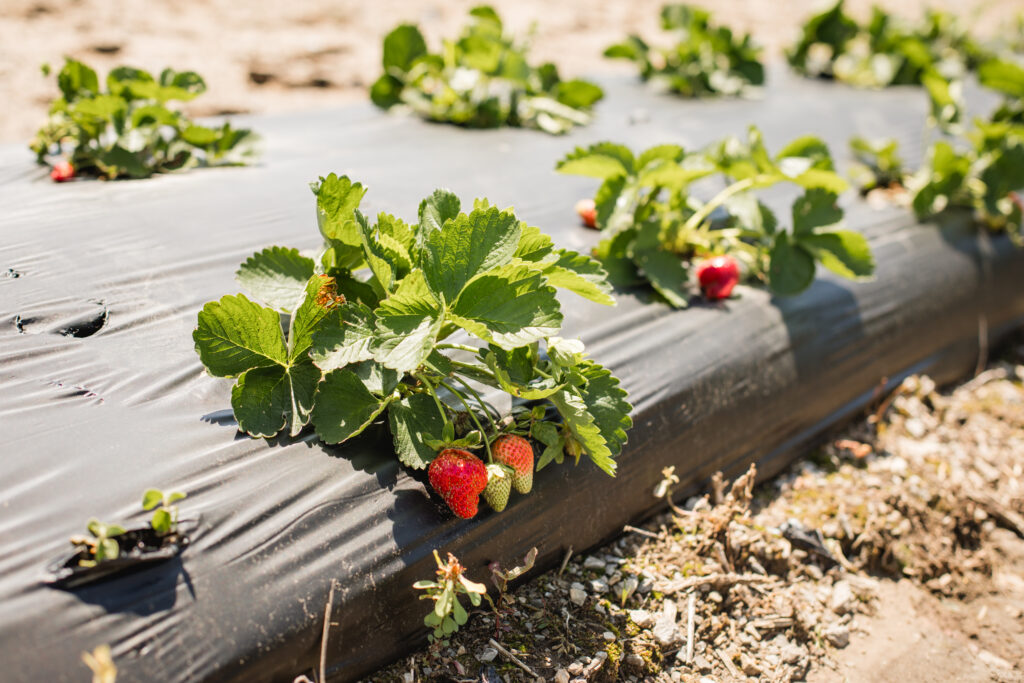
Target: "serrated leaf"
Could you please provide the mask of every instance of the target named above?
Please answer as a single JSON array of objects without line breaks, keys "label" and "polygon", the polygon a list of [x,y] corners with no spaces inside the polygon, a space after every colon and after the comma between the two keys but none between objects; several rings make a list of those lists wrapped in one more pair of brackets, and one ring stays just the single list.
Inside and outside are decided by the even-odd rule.
[{"label": "serrated leaf", "polygon": [[64,65],[58,75],[58,85],[65,99],[69,102],[73,101],[80,95],[99,94],[99,81],[95,71],[83,63],[73,59],[67,58]]},{"label": "serrated leaf", "polygon": [[447,303],[454,301],[469,281],[478,274],[509,263],[519,244],[521,233],[520,223],[513,213],[492,208],[484,210],[477,209],[469,214],[461,214],[447,221],[440,230],[432,232],[426,240],[421,255],[421,267],[432,290],[443,295]]},{"label": "serrated leaf", "polygon": [[358,230],[358,235],[363,248],[365,258],[375,278],[385,293],[391,292],[396,277],[396,273],[386,251],[377,238],[376,232],[369,224],[366,217],[357,209],[354,213]]},{"label": "serrated leaf", "polygon": [[372,359],[374,355],[372,344],[374,339],[376,318],[370,309],[358,302],[349,302],[334,310],[324,320],[313,336],[310,356],[315,364],[326,372],[340,368],[353,363]]},{"label": "serrated leaf", "polygon": [[742,229],[768,234],[773,234],[777,226],[777,220],[773,212],[752,193],[744,192],[729,198],[725,205],[728,212]]},{"label": "serrated leaf", "polygon": [[494,375],[500,388],[512,396],[528,400],[538,400],[546,398],[563,387],[564,383],[551,378],[546,378],[533,382],[533,366],[527,358],[528,354],[527,347],[522,347],[508,353],[499,347],[492,346],[484,355],[484,361]]},{"label": "serrated leaf", "polygon": [[328,373],[319,387],[316,396],[316,404],[310,417],[318,435],[327,443],[341,443],[361,433],[387,408],[391,401],[390,397],[382,399],[370,393],[365,385],[356,374],[346,369]]},{"label": "serrated leaf", "polygon": [[198,315],[198,327],[193,333],[193,338],[201,360],[211,375],[223,377],[235,377],[250,369],[287,364],[287,351],[281,329],[280,315],[249,300],[243,295],[232,296],[228,295],[218,301],[207,303]]},{"label": "serrated leaf", "polygon": [[684,294],[684,290],[688,283],[689,275],[679,256],[658,247],[643,249],[633,249],[633,260],[657,292],[676,308],[684,308],[688,306],[688,299]]},{"label": "serrated leaf", "polygon": [[556,425],[549,422],[535,422],[531,428],[531,436],[546,446],[551,446],[557,444],[559,440],[559,433]]},{"label": "serrated leaf", "polygon": [[421,270],[414,270],[399,285],[394,293],[382,302],[375,312],[377,319],[376,327],[377,343],[374,353],[375,360],[385,366],[403,373],[415,370],[426,358],[433,348],[442,322],[439,308]]},{"label": "serrated leaf", "polygon": [[593,361],[587,360],[582,363],[580,368],[583,376],[587,381],[586,385],[580,388],[580,393],[610,451],[612,456],[618,455],[627,441],[627,432],[632,426],[631,412],[632,407],[627,400],[627,392],[620,387],[619,380],[607,369]]},{"label": "serrated leaf", "polygon": [[556,170],[562,173],[592,177],[604,180],[622,175],[627,176],[633,172],[634,162],[632,152],[625,146],[609,142],[599,142],[587,148],[578,147],[557,163]]},{"label": "serrated leaf", "polygon": [[321,233],[327,240],[336,240],[345,244],[355,246],[361,246],[361,239],[355,213],[367,189],[359,183],[354,183],[346,176],[339,176],[331,172],[327,177],[321,177],[319,183],[312,183],[311,188],[316,197],[318,223]]},{"label": "serrated leaf", "polygon": [[673,144],[663,144],[649,148],[640,154],[636,161],[635,167],[642,171],[653,162],[659,161],[681,162],[685,156],[685,152],[681,146]]},{"label": "serrated leaf", "polygon": [[387,368],[372,360],[365,360],[346,368],[356,374],[370,392],[379,396],[386,396],[392,393],[400,382],[401,376],[394,370]]},{"label": "serrated leaf", "polygon": [[407,466],[414,469],[423,469],[436,457],[436,452],[424,443],[424,438],[436,438],[442,434],[444,422],[432,398],[424,394],[412,394],[391,404],[388,414],[390,429],[393,436],[396,453],[400,461]]},{"label": "serrated leaf", "polygon": [[428,197],[421,201],[418,211],[418,216],[421,229],[419,233],[420,239],[425,240],[434,230],[440,230],[446,221],[453,219],[459,214],[461,207],[461,201],[454,193],[445,189],[437,189]]},{"label": "serrated leaf", "polygon": [[795,183],[806,189],[826,191],[838,195],[850,188],[848,182],[838,174],[832,171],[815,168],[811,168],[789,179]]},{"label": "serrated leaf", "polygon": [[305,288],[305,295],[302,303],[292,316],[287,344],[289,364],[304,359],[312,343],[313,334],[318,330],[323,320],[338,305],[334,297],[336,285],[334,280],[324,275],[316,275],[311,277]]},{"label": "serrated leaf", "polygon": [[299,304],[304,293],[306,284],[313,275],[315,265],[312,259],[301,256],[298,250],[275,246],[256,253],[245,261],[236,273],[236,281],[255,298],[279,311],[290,312]]},{"label": "serrated leaf", "polygon": [[543,259],[553,251],[553,244],[551,238],[542,232],[537,227],[529,226],[524,223],[521,227],[520,239],[513,256],[522,260],[535,262]]},{"label": "serrated leaf", "polygon": [[868,279],[874,274],[875,262],[869,245],[864,236],[856,232],[844,230],[836,230],[798,236],[798,243],[810,251],[823,266],[840,276],[851,279]]},{"label": "serrated leaf", "polygon": [[682,190],[694,181],[710,175],[715,172],[715,167],[708,162],[693,157],[693,161],[688,159],[686,164],[680,164],[673,161],[665,160],[655,161],[642,170],[637,181],[639,185],[646,187],[663,187],[675,190]]},{"label": "serrated leaf", "polygon": [[480,338],[506,349],[512,349],[557,333],[561,325],[562,317],[554,288],[543,284],[542,276],[527,266],[510,264],[489,271],[476,277],[466,285],[452,307],[450,315],[453,322]]},{"label": "serrated leaf", "polygon": [[775,156],[780,165],[785,158],[805,158],[811,161],[811,167],[823,170],[834,170],[834,168],[829,149],[826,143],[817,136],[805,135],[791,141]]},{"label": "serrated leaf", "polygon": [[254,437],[272,437],[286,427],[292,436],[297,435],[308,421],[321,371],[307,361],[288,368],[280,366],[257,368],[245,372],[232,389],[232,408],[240,430]]},{"label": "serrated leaf", "polygon": [[609,448],[594,417],[589,411],[587,406],[582,397],[566,389],[549,396],[549,400],[554,404],[562,418],[565,425],[587,454],[596,465],[611,476],[615,475],[616,465]]},{"label": "serrated leaf", "polygon": [[607,273],[598,261],[576,252],[558,249],[542,262],[530,266],[543,274],[548,284],[558,288],[566,289],[582,297],[603,305],[615,305],[615,300],[611,295],[612,289],[607,279]]},{"label": "serrated leaf", "polygon": [[813,256],[804,248],[789,241],[784,233],[779,235],[770,251],[769,276],[769,286],[774,293],[784,296],[789,296],[798,294],[808,288],[813,281],[815,273],[815,264]]},{"label": "serrated leaf", "polygon": [[798,235],[839,224],[843,217],[843,210],[838,206],[835,194],[819,190],[809,190],[794,202],[792,209],[794,233]]},{"label": "serrated leaf", "polygon": [[605,180],[599,188],[594,197],[596,213],[596,225],[601,229],[614,234],[632,225],[635,200],[637,195],[636,185],[628,184],[626,176],[618,175]]}]

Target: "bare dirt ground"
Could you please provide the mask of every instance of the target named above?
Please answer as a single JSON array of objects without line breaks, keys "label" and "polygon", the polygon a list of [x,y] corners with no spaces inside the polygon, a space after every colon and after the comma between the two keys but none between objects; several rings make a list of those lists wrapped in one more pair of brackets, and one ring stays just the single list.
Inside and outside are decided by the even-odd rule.
[{"label": "bare dirt ground", "polygon": [[[103,72],[124,63],[157,72],[166,66],[197,71],[206,78],[210,90],[186,109],[193,115],[283,111],[333,106],[366,98],[366,88],[378,77],[382,37],[400,21],[418,22],[431,45],[459,30],[467,10],[481,0],[416,1],[412,0],[303,0],[298,2],[210,0],[177,0],[173,2],[142,2],[138,0],[3,0],[0,4],[0,100],[5,104],[0,123],[0,142],[26,141],[40,124],[57,90],[53,78],[42,78],[40,64],[60,65],[65,55],[83,59]],[[533,55],[540,60],[556,60],[565,76],[629,70],[629,66],[601,58],[603,48],[632,32],[659,38],[657,14],[663,0],[495,0],[509,28],[521,35],[536,21]],[[712,8],[718,21],[754,34],[772,57],[793,40],[803,19],[822,5],[821,0],[697,0],[693,3]],[[977,26],[979,33],[993,32],[1022,9],[1020,0],[935,1],[905,0],[887,5],[890,11],[917,17],[926,5],[948,9],[969,18],[979,15]],[[847,9],[856,15],[866,15],[870,0],[849,0]]]},{"label": "bare dirt ground", "polygon": [[914,377],[806,461],[795,464],[790,472],[754,489],[752,471],[730,485],[713,480],[710,492],[639,528],[625,527],[623,537],[501,596],[492,585],[498,609],[478,611],[450,642],[426,649],[373,676],[372,681],[434,681],[659,681],[806,680],[814,682],[1024,681],[1024,364],[1023,348],[967,383],[941,393],[927,377]]}]

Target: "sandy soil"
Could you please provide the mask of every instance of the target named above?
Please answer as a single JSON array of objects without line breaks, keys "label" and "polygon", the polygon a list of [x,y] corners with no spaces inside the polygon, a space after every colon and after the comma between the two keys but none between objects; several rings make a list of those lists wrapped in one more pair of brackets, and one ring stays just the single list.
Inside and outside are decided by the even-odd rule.
[{"label": "sandy soil", "polygon": [[[408,0],[302,0],[298,2],[206,0],[177,0],[173,2],[144,2],[140,0],[3,0],[0,4],[0,99],[6,106],[0,121],[0,142],[26,141],[40,124],[56,91],[54,80],[41,77],[40,64],[59,65],[65,55],[85,60],[103,72],[124,63],[156,71],[166,66],[196,70],[206,77],[210,90],[188,108],[195,115],[246,112],[270,112],[334,106],[366,97],[366,88],[379,74],[381,38],[400,21],[418,22],[431,44],[459,29],[467,10],[479,0],[420,1]],[[494,2],[510,28],[520,34],[536,22],[534,57],[556,61],[565,75],[629,70],[627,65],[601,59],[602,49],[631,31],[655,38],[660,0],[498,0]],[[803,18],[822,4],[819,0],[719,0],[698,0],[695,4],[712,7],[721,22],[752,33],[774,55],[793,39]],[[929,4],[972,16],[982,5],[986,6],[977,29],[986,33],[1022,9],[1020,0],[944,0]],[[892,11],[915,17],[927,1],[907,0],[889,4]],[[848,0],[849,11],[863,15],[871,3],[867,0]]]}]

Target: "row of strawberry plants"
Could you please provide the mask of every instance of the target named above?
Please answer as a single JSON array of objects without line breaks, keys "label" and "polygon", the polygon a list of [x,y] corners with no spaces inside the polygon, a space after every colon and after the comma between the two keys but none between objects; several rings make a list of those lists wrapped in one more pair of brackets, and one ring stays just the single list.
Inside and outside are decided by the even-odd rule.
[{"label": "row of strawberry plants", "polygon": [[1010,61],[990,60],[979,67],[979,80],[983,85],[1002,95],[1002,102],[988,117],[975,119],[971,130],[964,132],[939,126],[945,136],[930,144],[923,164],[916,172],[908,169],[899,154],[897,141],[889,139],[871,141],[861,138],[851,139],[851,147],[858,162],[857,175],[862,192],[887,188],[890,197],[908,203],[919,218],[925,219],[955,208],[971,210],[981,225],[993,231],[1006,232],[1016,243],[1024,245],[1024,202],[1019,193],[1024,187],[1024,68]]}]

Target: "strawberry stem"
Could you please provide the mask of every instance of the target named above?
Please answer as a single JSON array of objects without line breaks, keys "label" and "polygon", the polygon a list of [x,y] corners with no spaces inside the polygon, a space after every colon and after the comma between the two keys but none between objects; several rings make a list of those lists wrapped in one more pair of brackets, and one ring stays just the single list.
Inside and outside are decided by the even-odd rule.
[{"label": "strawberry stem", "polygon": [[480,432],[488,458],[488,463],[493,463],[490,447],[490,443],[487,437],[487,433],[474,412],[463,395],[448,383],[441,381],[440,384],[460,400],[472,420]]},{"label": "strawberry stem", "polygon": [[500,430],[497,424],[491,415],[488,405],[474,389],[463,378],[456,374],[453,374],[453,378],[461,384],[473,397],[484,412],[496,435]]}]

